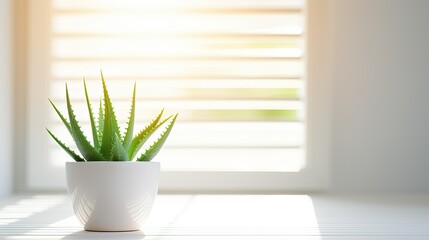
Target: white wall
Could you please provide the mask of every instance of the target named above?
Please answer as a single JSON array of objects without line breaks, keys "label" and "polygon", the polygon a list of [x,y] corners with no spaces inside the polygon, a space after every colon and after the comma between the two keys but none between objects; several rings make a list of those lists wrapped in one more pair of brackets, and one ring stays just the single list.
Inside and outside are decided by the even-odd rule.
[{"label": "white wall", "polygon": [[13,140],[11,135],[12,121],[12,110],[11,106],[12,92],[12,60],[11,55],[12,49],[11,40],[12,36],[11,31],[11,14],[12,9],[10,0],[0,0],[0,197],[9,194],[12,190],[12,142]]},{"label": "white wall", "polygon": [[429,0],[330,0],[333,31],[332,37],[334,46],[333,65],[334,84],[332,125],[333,129],[332,148],[332,188],[337,191],[400,192],[429,192]]}]

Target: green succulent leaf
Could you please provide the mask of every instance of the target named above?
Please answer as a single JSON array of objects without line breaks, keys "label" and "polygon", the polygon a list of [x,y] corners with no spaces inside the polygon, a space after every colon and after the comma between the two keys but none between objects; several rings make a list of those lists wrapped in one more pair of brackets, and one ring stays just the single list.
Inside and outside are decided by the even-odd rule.
[{"label": "green succulent leaf", "polygon": [[97,130],[95,123],[93,114],[91,106],[89,99],[87,90],[85,78],[84,81],[84,86],[86,101],[89,114],[92,131],[94,147],[97,149],[99,149],[99,144]]},{"label": "green succulent leaf", "polygon": [[107,158],[105,159],[111,159],[111,155],[113,146],[113,138],[114,132],[112,127],[112,123],[111,111],[109,105],[106,104],[105,107],[104,121],[102,141],[100,150],[102,154]]},{"label": "green succulent leaf", "polygon": [[50,130],[46,128],[47,131],[54,140],[70,155],[74,160],[78,162],[82,162],[85,161],[84,159],[73,151],[57,138]]},{"label": "green succulent leaf", "polygon": [[71,135],[71,128],[69,123],[61,113],[50,99],[48,99],[54,109],[66,127],[67,129],[70,133]]},{"label": "green succulent leaf", "polygon": [[67,83],[66,86],[66,98],[68,118],[67,120],[52,101],[48,99],[50,103],[71,135],[81,154],[78,154],[73,151],[56,137],[49,129],[46,129],[50,136],[76,161],[129,161],[135,158],[137,154],[143,146],[156,131],[170,121],[158,138],[136,161],[150,161],[160,150],[168,137],[177,118],[178,114],[172,115],[161,121],[164,109],[141,131],[133,137],[135,118],[136,82],[134,86],[130,112],[126,128],[123,136],[122,136],[108,91],[104,77],[101,71],[102,86],[104,99],[100,99],[98,113],[98,122],[96,121],[90,101],[85,78],[83,79],[86,103],[90,119],[93,142],[93,146],[82,131],[71,104]]},{"label": "green succulent leaf", "polygon": [[113,106],[107,89],[104,77],[102,71],[101,74],[103,89],[104,99],[105,109],[107,109],[107,106],[110,110],[110,114],[109,114],[111,118],[112,130],[118,135],[121,140],[122,138],[121,133],[118,125],[117,118],[115,114]]},{"label": "green succulent leaf", "polygon": [[83,156],[87,161],[100,161],[104,160],[104,158],[89,142],[83,133],[80,126],[79,125],[74,114],[70,101],[67,84],[66,86],[66,95],[68,112],[69,116],[72,135],[73,138],[76,144],[76,145]]},{"label": "green succulent leaf", "polygon": [[136,88],[136,84],[135,82],[134,87],[132,101],[129,119],[125,137],[124,136],[123,147],[128,150],[132,141],[133,135],[134,126],[135,116],[135,102]]},{"label": "green succulent leaf", "polygon": [[138,158],[137,157],[137,161],[151,161],[158,153],[161,149],[172,129],[175,122],[177,118],[178,114],[176,114],[173,119],[166,128],[166,129],[156,141]]},{"label": "green succulent leaf", "polygon": [[[104,126],[104,116],[102,104],[102,100],[100,99],[99,109],[98,126],[98,135],[99,143],[101,143],[102,142]],[[100,147],[101,149],[101,146]]]},{"label": "green succulent leaf", "polygon": [[158,116],[152,120],[150,124],[148,125],[141,131],[135,136],[130,145],[130,148],[128,149],[129,159],[133,159],[143,145],[156,130],[164,123],[173,116],[169,117],[159,124],[158,124],[162,116],[164,109],[162,109]]},{"label": "green succulent leaf", "polygon": [[114,143],[112,148],[111,159],[113,161],[129,161],[127,152],[124,148],[121,141],[116,133],[114,135]]},{"label": "green succulent leaf", "polygon": [[111,159],[112,155],[111,156],[114,143],[114,136],[116,133],[121,140],[121,137],[119,129],[114,111],[105,82],[103,74],[101,72],[102,83],[103,87],[104,103],[104,112],[103,135],[101,147],[101,152],[107,159]]}]

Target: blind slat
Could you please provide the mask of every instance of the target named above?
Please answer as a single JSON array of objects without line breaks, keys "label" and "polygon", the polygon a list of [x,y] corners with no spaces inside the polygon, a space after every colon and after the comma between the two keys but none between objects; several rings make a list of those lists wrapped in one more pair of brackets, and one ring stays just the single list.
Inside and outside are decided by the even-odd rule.
[{"label": "blind slat", "polygon": [[227,76],[254,77],[277,76],[303,76],[304,67],[302,60],[261,61],[257,60],[241,61],[218,61],[214,60],[210,61],[189,61],[143,61],[139,62],[133,61],[83,61],[79,62],[67,61],[54,61],[52,64],[52,72],[54,77],[75,77],[79,79],[85,76],[94,78],[99,77],[94,69],[103,69],[107,76],[118,77],[126,75],[139,76],[154,76],[163,77],[186,76],[198,75],[213,76],[213,78],[220,73]]},{"label": "blind slat", "polygon": [[[54,17],[52,29],[53,33],[90,33],[109,34],[113,33],[118,34],[142,33],[154,35],[160,34],[189,33],[208,34],[221,33],[264,34],[299,34],[303,33],[300,15],[284,15],[261,14],[249,15],[251,14],[206,15],[196,16],[190,15],[172,16],[169,14],[161,15],[150,15],[136,14],[133,16],[130,14],[114,14],[81,14],[77,15],[61,15]],[[140,24],[143,22],[147,22],[152,24]]]},{"label": "blind slat", "polygon": [[207,8],[211,9],[215,8],[240,9],[244,8],[259,9],[271,8],[276,9],[280,8],[291,9],[302,9],[304,4],[302,0],[266,0],[262,1],[258,0],[222,0],[212,1],[190,0],[183,0],[177,1],[165,0],[149,1],[133,0],[121,1],[119,2],[115,0],[75,0],[71,1],[67,0],[55,0],[52,5],[54,10],[112,10],[116,11],[132,9],[157,9],[155,10],[164,9],[172,9]]},{"label": "blind slat", "polygon": [[[201,147],[217,149],[222,148],[290,148],[295,148],[303,145],[303,137],[304,123],[270,122],[208,122],[183,122],[175,127],[175,135],[171,135],[166,143],[165,147],[184,148],[192,149],[194,147],[202,148]],[[64,128],[62,123],[57,123],[52,126],[51,130],[64,136],[68,134],[67,129]],[[87,136],[91,136],[90,127],[90,122],[83,122],[82,126]],[[65,137],[64,142],[71,146],[74,145],[71,137]],[[143,128],[145,124],[139,124],[135,127]],[[56,142],[51,142],[52,147],[56,146]],[[270,136],[264,138],[260,136]]]},{"label": "blind slat", "polygon": [[[113,39],[108,37],[98,38],[75,38],[71,39],[62,37],[54,38],[54,43],[52,47],[54,57],[59,59],[64,58],[84,60],[87,58],[103,60],[102,58],[112,59],[113,58],[121,58],[125,60],[128,58],[135,59],[141,59],[159,57],[204,57],[208,58],[213,57],[244,57],[257,57],[298,58],[302,56],[300,47],[302,43],[299,38],[293,37],[277,38],[267,37],[251,38],[247,37],[226,39],[222,38],[206,38],[202,39],[184,38],[177,38],[173,44],[161,37],[155,37],[151,37],[117,38]],[[153,48],[154,44],[159,47]]]}]

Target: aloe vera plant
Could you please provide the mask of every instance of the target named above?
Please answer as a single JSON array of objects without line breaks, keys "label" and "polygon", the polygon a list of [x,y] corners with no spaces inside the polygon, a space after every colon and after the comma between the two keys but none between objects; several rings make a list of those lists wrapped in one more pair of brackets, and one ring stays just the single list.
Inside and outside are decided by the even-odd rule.
[{"label": "aloe vera plant", "polygon": [[[46,129],[51,137],[76,161],[80,162],[87,161],[131,161],[135,159],[138,161],[150,161],[158,154],[170,133],[179,114],[172,115],[162,120],[163,110],[142,130],[133,137],[135,114],[136,83],[134,87],[129,118],[125,133],[121,133],[111,100],[106,85],[102,72],[101,76],[103,91],[103,101],[100,100],[98,119],[96,124],[91,104],[89,100],[85,79],[84,80],[84,86],[86,101],[90,119],[92,134],[92,144],[83,133],[74,113],[70,100],[67,84],[66,85],[66,91],[67,111],[69,119],[67,120],[50,99],[48,100],[69,132],[82,156],[74,152],[67,146],[47,128]],[[160,135],[140,156],[136,157],[139,151],[142,147],[154,133],[165,125],[164,129]]]}]

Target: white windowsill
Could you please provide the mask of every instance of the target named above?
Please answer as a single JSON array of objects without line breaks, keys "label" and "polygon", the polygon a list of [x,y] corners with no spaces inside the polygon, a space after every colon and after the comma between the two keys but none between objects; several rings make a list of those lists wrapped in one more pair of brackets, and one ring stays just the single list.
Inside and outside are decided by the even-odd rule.
[{"label": "white windowsill", "polygon": [[66,195],[37,195],[33,196],[16,196],[0,200],[0,239],[191,239],[332,239],[429,239],[429,196],[335,196],[317,195],[313,196],[301,195],[159,195],[151,215],[144,227],[139,232],[107,233],[85,232],[75,218]]}]

